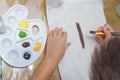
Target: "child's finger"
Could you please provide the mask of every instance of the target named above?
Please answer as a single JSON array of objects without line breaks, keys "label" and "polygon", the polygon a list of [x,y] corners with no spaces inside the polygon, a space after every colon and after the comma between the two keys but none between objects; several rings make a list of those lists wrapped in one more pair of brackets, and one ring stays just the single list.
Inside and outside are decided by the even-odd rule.
[{"label": "child's finger", "polygon": [[48,37],[51,37],[53,33],[53,30],[52,30],[48,33]]},{"label": "child's finger", "polygon": [[103,41],[103,37],[99,36],[96,36],[97,41],[101,44]]},{"label": "child's finger", "polygon": [[103,31],[103,26],[100,26],[97,31]]},{"label": "child's finger", "polygon": [[105,24],[105,28],[106,26],[110,32],[113,32],[113,30],[110,26],[109,24]]},{"label": "child's finger", "polygon": [[62,32],[62,36],[65,41],[67,38],[67,32]]},{"label": "child's finger", "polygon": [[108,29],[108,27],[104,27],[104,30],[103,28],[105,35],[106,39],[109,39],[111,37],[111,33]]},{"label": "child's finger", "polygon": [[66,42],[65,47],[66,50],[71,44],[70,42]]},{"label": "child's finger", "polygon": [[57,36],[58,34],[58,28],[56,27],[53,31],[53,36]]},{"label": "child's finger", "polygon": [[59,38],[61,35],[62,37],[62,28],[59,28],[58,33]]}]

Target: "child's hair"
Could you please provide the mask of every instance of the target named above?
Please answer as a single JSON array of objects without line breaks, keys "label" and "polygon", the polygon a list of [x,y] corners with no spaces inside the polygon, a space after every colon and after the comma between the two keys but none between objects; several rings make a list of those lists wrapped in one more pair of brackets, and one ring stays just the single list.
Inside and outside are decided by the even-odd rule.
[{"label": "child's hair", "polygon": [[108,42],[100,46],[100,49],[98,49],[96,48],[94,53],[92,57],[91,71],[90,76],[91,80],[120,80],[120,37],[112,37]]}]

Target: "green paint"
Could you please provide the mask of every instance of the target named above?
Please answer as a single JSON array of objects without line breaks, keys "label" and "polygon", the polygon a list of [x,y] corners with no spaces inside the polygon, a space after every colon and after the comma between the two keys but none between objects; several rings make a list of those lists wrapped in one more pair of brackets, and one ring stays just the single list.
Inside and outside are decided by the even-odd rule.
[{"label": "green paint", "polygon": [[26,37],[27,35],[25,32],[21,31],[19,33],[19,37],[22,38]]}]

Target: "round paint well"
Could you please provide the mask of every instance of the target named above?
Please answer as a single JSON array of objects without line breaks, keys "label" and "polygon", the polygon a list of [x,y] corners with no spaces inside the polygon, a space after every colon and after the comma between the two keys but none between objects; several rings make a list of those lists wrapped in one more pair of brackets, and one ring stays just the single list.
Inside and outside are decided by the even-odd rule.
[{"label": "round paint well", "polygon": [[39,33],[39,29],[38,25],[33,25],[32,28],[32,32],[34,35],[38,35]]},{"label": "round paint well", "polygon": [[14,59],[18,58],[19,54],[16,50],[13,50],[9,52],[8,55],[11,59]]},{"label": "round paint well", "polygon": [[14,16],[10,16],[6,19],[8,19],[8,23],[13,24],[14,24],[18,21],[17,20]]},{"label": "round paint well", "polygon": [[18,8],[15,10],[15,14],[21,16],[25,15],[24,14],[24,11],[20,8]]},{"label": "round paint well", "polygon": [[12,29],[10,27],[6,27],[6,34],[8,35],[12,34]]},{"label": "round paint well", "polygon": [[2,46],[5,48],[10,48],[12,45],[12,41],[11,40],[6,38],[6,40],[5,38],[2,42]]}]

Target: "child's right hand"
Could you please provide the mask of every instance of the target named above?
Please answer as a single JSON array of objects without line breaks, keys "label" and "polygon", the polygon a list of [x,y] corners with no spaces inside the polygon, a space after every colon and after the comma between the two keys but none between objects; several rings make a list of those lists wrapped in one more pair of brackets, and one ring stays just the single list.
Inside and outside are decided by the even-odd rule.
[{"label": "child's right hand", "polygon": [[98,41],[101,45],[104,41],[108,41],[111,37],[112,36],[110,32],[113,32],[112,27],[111,29],[110,25],[106,24],[104,26],[100,26],[98,30],[96,31],[100,31],[104,33],[106,35],[96,35],[97,42]]}]

